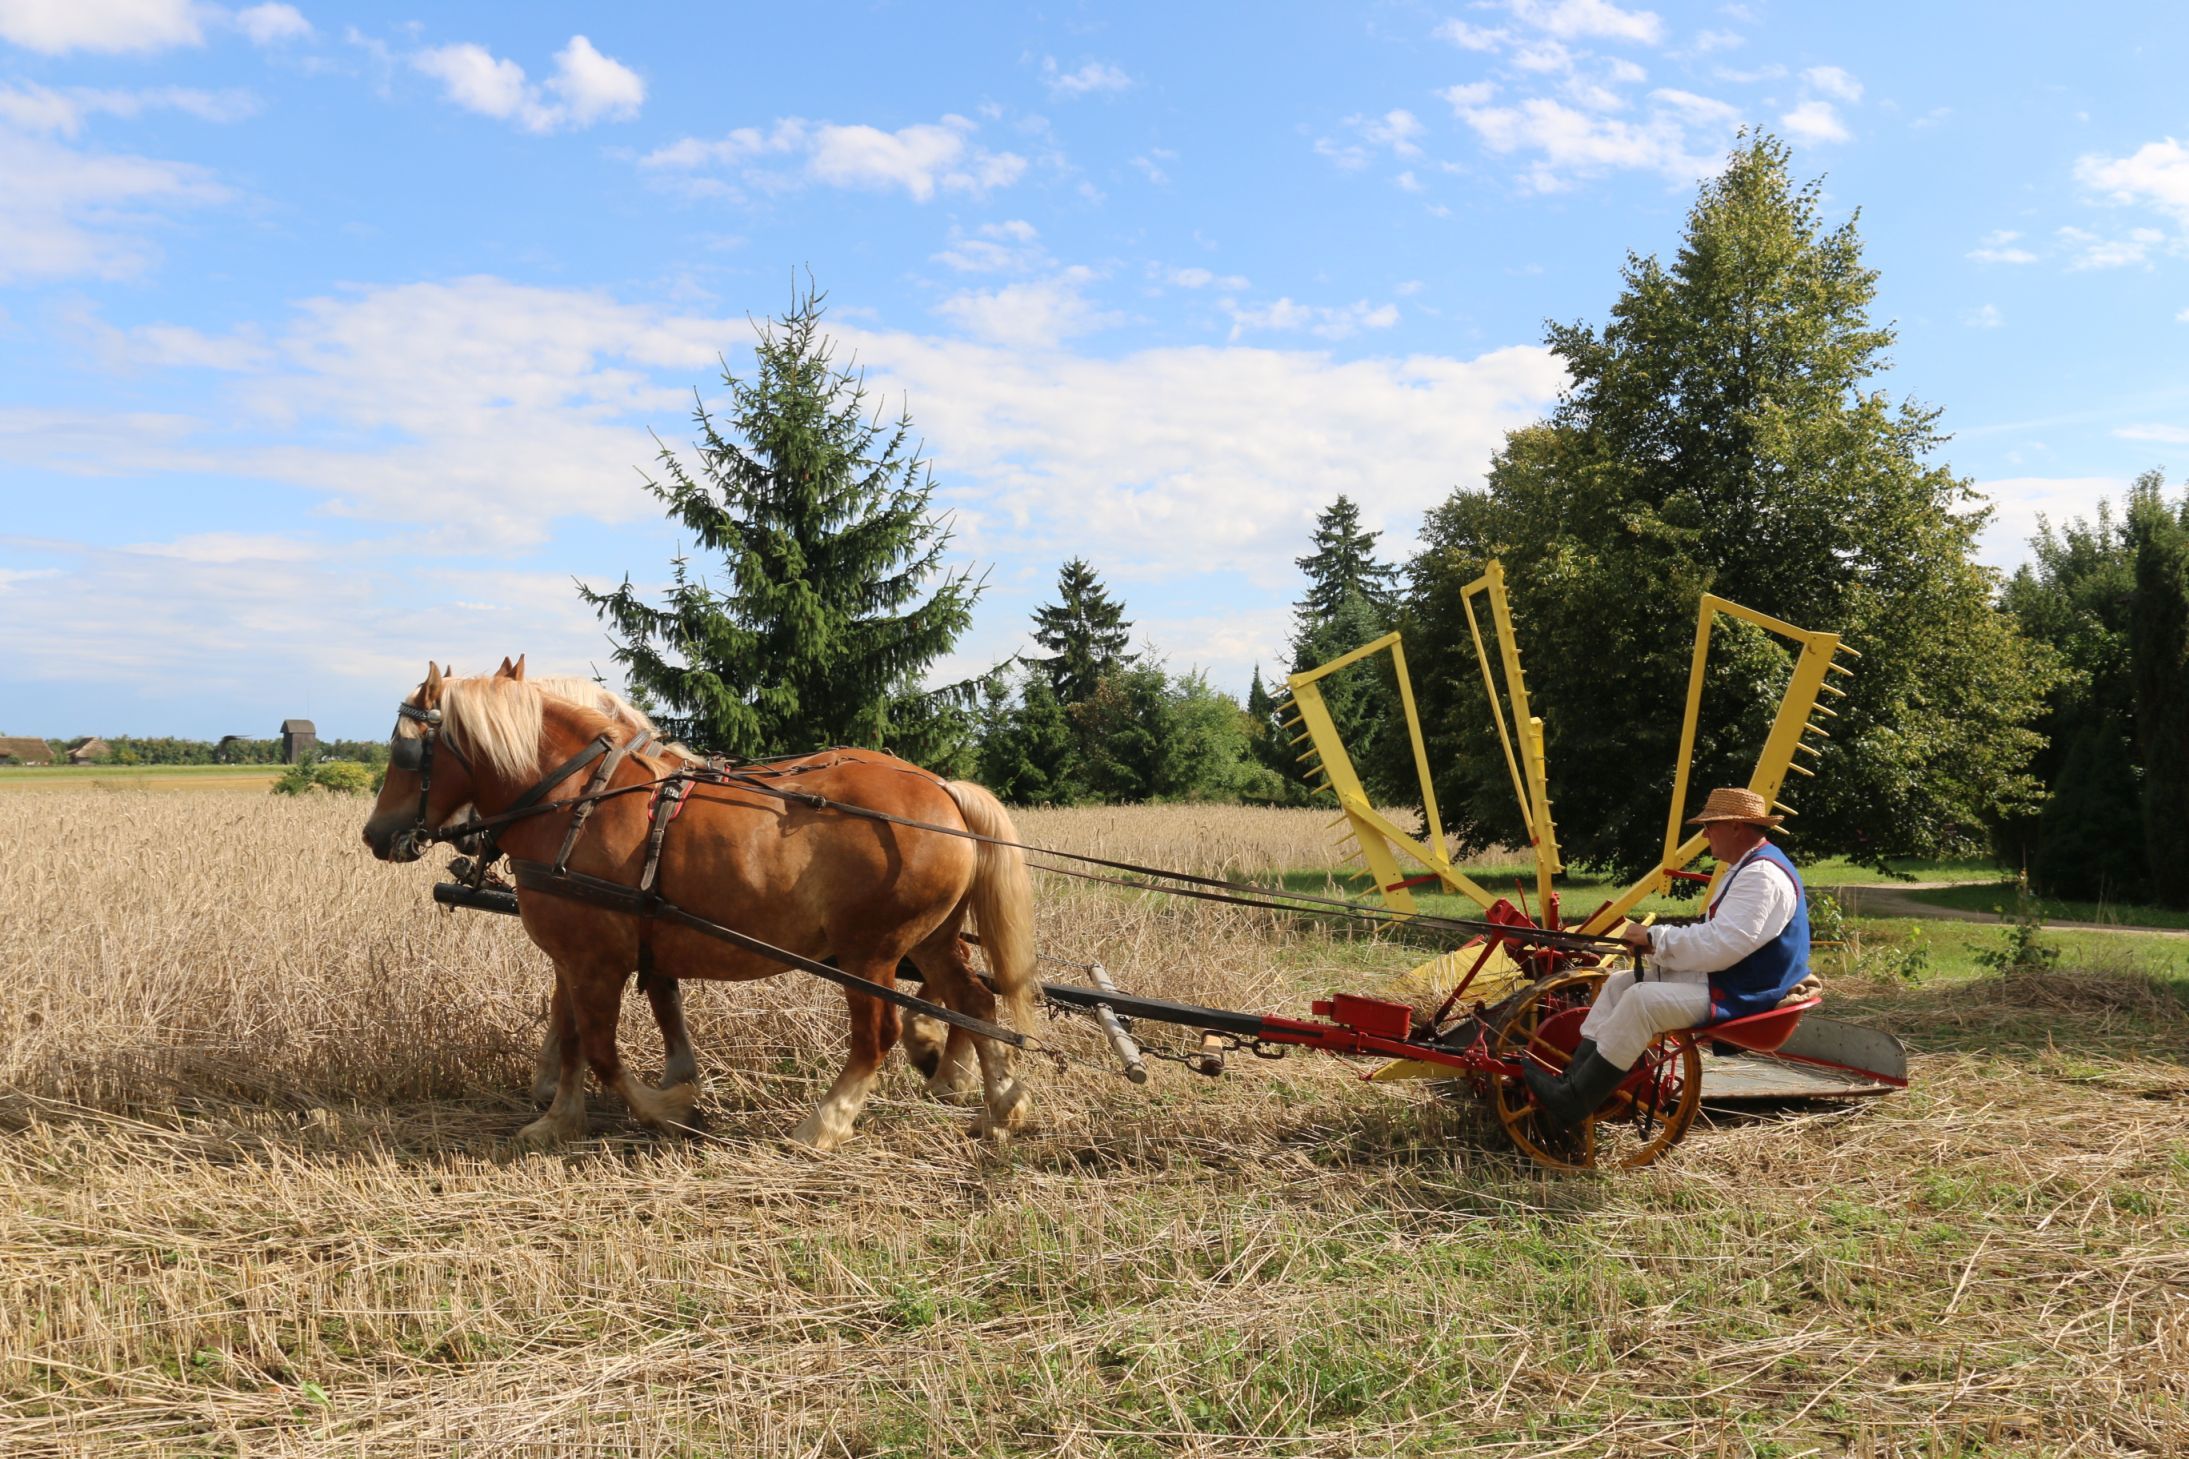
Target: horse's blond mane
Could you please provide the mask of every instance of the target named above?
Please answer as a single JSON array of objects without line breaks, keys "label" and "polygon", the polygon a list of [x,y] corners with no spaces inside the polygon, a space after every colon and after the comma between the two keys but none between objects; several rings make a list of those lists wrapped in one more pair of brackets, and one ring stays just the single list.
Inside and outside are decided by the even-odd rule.
[{"label": "horse's blond mane", "polygon": [[[652,720],[623,697],[590,680],[575,676],[544,676],[527,680],[488,675],[444,681],[440,701],[444,731],[455,748],[500,775],[517,779],[539,767],[544,697],[555,699],[599,721],[586,727],[591,733],[610,726],[629,732],[655,732]],[[406,720],[398,733],[416,734],[416,727]]]}]

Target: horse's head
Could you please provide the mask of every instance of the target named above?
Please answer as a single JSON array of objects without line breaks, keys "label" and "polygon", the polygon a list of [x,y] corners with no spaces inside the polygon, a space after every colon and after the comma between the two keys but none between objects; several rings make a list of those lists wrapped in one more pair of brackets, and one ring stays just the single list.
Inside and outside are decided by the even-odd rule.
[{"label": "horse's head", "polygon": [[[396,725],[391,735],[388,771],[362,836],[376,857],[385,861],[415,861],[425,853],[430,833],[449,823],[475,797],[472,759],[451,736],[444,717],[450,686],[439,667],[429,662],[427,675],[415,691],[398,706]],[[514,666],[505,658],[495,678],[523,679],[522,659]]]}]

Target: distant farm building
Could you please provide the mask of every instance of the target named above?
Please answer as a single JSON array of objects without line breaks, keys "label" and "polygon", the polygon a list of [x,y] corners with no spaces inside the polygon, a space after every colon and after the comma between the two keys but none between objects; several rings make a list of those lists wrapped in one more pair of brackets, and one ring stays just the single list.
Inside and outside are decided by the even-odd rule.
[{"label": "distant farm building", "polygon": [[83,737],[70,743],[67,749],[67,757],[70,763],[78,765],[94,763],[109,758],[111,751],[107,742],[97,737]]},{"label": "distant farm building", "polygon": [[0,737],[0,763],[24,765],[53,765],[55,758],[51,746],[43,739],[28,737]]},{"label": "distant farm building", "polygon": [[318,740],[314,723],[304,719],[288,719],[283,722],[280,731],[282,762],[290,764],[298,763],[307,754],[317,750]]}]

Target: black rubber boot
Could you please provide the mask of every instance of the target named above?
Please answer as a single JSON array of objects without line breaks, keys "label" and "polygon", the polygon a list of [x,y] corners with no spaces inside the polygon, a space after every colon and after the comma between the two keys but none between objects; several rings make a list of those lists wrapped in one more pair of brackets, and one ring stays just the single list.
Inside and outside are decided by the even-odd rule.
[{"label": "black rubber boot", "polygon": [[1530,1063],[1524,1065],[1523,1076],[1552,1128],[1564,1130],[1578,1125],[1605,1100],[1629,1072],[1607,1062],[1591,1044],[1574,1059],[1563,1076],[1554,1077]]}]

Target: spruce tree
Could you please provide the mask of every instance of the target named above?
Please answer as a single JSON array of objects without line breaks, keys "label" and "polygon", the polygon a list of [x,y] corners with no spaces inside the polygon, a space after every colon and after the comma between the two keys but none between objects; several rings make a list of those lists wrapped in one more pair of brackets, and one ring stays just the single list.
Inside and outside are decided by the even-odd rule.
[{"label": "spruce tree", "polygon": [[952,757],[962,736],[971,683],[939,694],[922,687],[925,674],[965,629],[980,588],[963,570],[942,570],[950,533],[930,512],[933,478],[912,444],[909,413],[887,419],[871,411],[861,376],[838,363],[822,325],[823,296],[809,288],[783,317],[759,326],[751,379],[724,372],[729,414],[720,419],[701,401],[694,410],[698,434],[689,463],[666,445],[659,453],[661,479],[644,482],[710,561],[713,575],[682,554],[672,560],[669,587],[658,605],[644,600],[629,578],[606,594],[579,584],[580,595],[613,630],[615,660],[670,733],[709,750],[747,757],[803,752],[835,743],[885,748],[926,763]]},{"label": "spruce tree", "polygon": [[1033,639],[1051,655],[1035,661],[1046,668],[1058,701],[1069,707],[1089,700],[1104,675],[1132,664],[1136,657],[1125,652],[1132,624],[1123,618],[1123,605],[1110,599],[1106,589],[1087,562],[1076,557],[1061,568],[1058,583],[1059,602],[1035,609]]},{"label": "spruce tree", "polygon": [[[1826,228],[1818,183],[1795,185],[1784,145],[1761,134],[1744,138],[1693,204],[1673,263],[1631,255],[1607,325],[1551,325],[1547,339],[1572,379],[1550,420],[1509,434],[1482,490],[1459,490],[1424,521],[1425,550],[1411,568],[1409,657],[1429,728],[1446,826],[1472,847],[1509,839],[1519,830],[1457,594],[1492,556],[1504,560],[1535,704],[1545,719],[1561,841],[1570,861],[1634,871],[1652,862],[1663,837],[1698,597],[1708,590],[1801,626],[1840,630],[1862,655],[1815,780],[1793,782],[1797,842],[1807,854],[1936,855],[1978,845],[1988,819],[2037,795],[2026,767],[2039,739],[2028,727],[2056,673],[2051,654],[2027,642],[1993,602],[1997,576],[1975,560],[1974,540],[1987,515],[1967,481],[1928,459],[1942,441],[1938,411],[1875,388],[1894,331],[1869,319],[1878,276],[1864,264],[1855,219]],[[1738,627],[1716,638],[1692,786],[1744,782],[1792,657],[1777,641]]]},{"label": "spruce tree", "polygon": [[[1295,606],[1291,666],[1294,673],[1320,666],[1390,631],[1396,618],[1398,569],[1377,560],[1374,547],[1380,534],[1361,529],[1358,506],[1342,493],[1318,518],[1312,537],[1314,551],[1294,560],[1309,582]],[[1381,801],[1412,790],[1411,761],[1402,781],[1389,773],[1406,734],[1390,660],[1380,657],[1353,665],[1319,681],[1321,694],[1352,762],[1371,795]],[[1304,787],[1303,768],[1295,758],[1283,771]]]},{"label": "spruce tree", "polygon": [[1333,618],[1349,598],[1359,597],[1388,619],[1397,599],[1399,570],[1376,559],[1375,545],[1380,533],[1361,530],[1358,506],[1342,493],[1331,506],[1318,516],[1312,538],[1314,550],[1294,561],[1308,579],[1308,588],[1295,609],[1304,632]]}]

